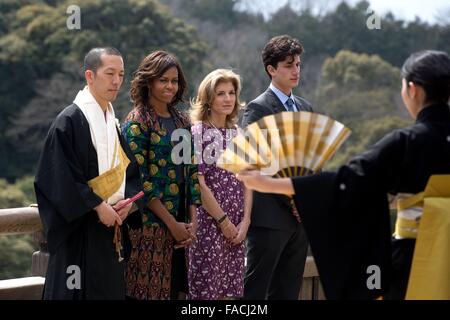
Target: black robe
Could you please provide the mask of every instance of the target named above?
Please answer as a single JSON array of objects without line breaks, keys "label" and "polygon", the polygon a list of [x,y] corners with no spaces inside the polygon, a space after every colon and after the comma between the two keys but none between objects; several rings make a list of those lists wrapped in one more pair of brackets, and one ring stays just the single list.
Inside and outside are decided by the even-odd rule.
[{"label": "black robe", "polygon": [[[293,178],[296,204],[308,236],[327,299],[372,299],[389,292],[397,281],[396,264],[405,264],[404,259],[391,258],[391,235],[389,209],[387,194],[408,193],[417,193],[423,191],[430,176],[434,174],[450,174],[450,109],[446,104],[427,107],[420,112],[414,125],[404,129],[396,130],[384,137],[369,150],[358,156],[334,173],[324,172],[316,176]],[[376,265],[381,272],[381,287],[370,289],[367,283],[369,277],[376,273],[368,267]],[[415,240],[392,241],[392,246],[398,246],[401,250],[411,248],[407,258],[410,265]],[[403,276],[402,286],[406,286],[408,274]],[[409,265],[404,273],[409,273]]]},{"label": "black robe", "polygon": [[[89,124],[83,113],[76,105],[72,104],[64,109],[57,117],[50,128],[39,162],[35,182],[35,189],[40,215],[42,221],[50,255],[43,296],[44,299],[123,299],[125,294],[123,262],[119,263],[113,243],[114,228],[109,228],[102,224],[93,208],[103,201],[88,185],[87,181],[98,176],[97,154],[91,139]],[[130,197],[140,191],[141,187],[137,163],[127,144],[119,133],[121,145],[131,162],[127,167],[125,197]],[[129,249],[127,226],[138,229],[141,225],[141,213],[137,211],[128,216],[122,227],[122,236],[126,253]],[[81,288],[72,288],[76,282],[70,277],[75,275],[72,265],[79,267]]]}]

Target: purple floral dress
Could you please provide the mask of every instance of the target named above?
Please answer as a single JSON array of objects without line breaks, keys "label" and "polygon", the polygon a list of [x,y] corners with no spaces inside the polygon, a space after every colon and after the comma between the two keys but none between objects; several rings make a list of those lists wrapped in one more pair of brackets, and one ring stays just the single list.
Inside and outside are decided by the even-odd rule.
[{"label": "purple floral dress", "polygon": [[[243,293],[244,260],[245,250],[244,242],[234,245],[227,241],[215,221],[201,205],[197,210],[198,221],[197,240],[189,249],[189,261],[188,276],[189,290],[188,299],[222,299],[228,297],[242,297]],[[226,149],[226,142],[238,133],[236,129],[216,129],[204,123],[192,127],[197,159],[201,161],[198,167],[198,173],[204,175],[206,184],[210,189],[223,211],[227,213],[230,219],[236,226],[242,221],[244,214],[244,189],[242,184],[235,178],[233,174],[217,167],[214,162],[218,158],[213,150],[220,150],[220,140],[222,140],[222,149]],[[217,134],[219,130],[221,135]]]}]

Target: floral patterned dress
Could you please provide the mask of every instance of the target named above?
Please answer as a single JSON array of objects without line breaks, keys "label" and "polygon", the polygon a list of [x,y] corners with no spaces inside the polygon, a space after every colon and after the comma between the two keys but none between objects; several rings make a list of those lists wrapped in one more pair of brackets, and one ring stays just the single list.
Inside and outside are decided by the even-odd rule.
[{"label": "floral patterned dress", "polygon": [[[197,240],[189,249],[189,261],[188,276],[189,290],[188,299],[222,299],[228,297],[241,297],[243,293],[244,264],[245,246],[243,242],[237,245],[233,245],[225,238],[216,222],[203,207],[199,206],[197,210],[198,223]],[[199,160],[198,173],[204,175],[206,184],[212,192],[216,200],[232,222],[237,226],[242,221],[244,214],[244,189],[242,184],[229,172],[219,168],[215,165],[216,155],[212,150],[220,150],[219,139],[223,139],[221,148],[225,149],[227,141],[237,133],[236,129],[214,129],[205,124],[198,124],[192,127],[197,159]],[[217,135],[217,130],[220,130],[221,135]]]}]

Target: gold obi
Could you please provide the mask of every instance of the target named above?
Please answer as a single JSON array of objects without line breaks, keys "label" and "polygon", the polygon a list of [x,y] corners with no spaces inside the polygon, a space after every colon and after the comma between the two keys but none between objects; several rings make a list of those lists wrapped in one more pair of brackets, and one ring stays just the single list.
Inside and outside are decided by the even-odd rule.
[{"label": "gold obi", "polygon": [[[118,191],[125,177],[126,170],[130,162],[117,139],[116,138],[113,157],[112,158],[111,169],[88,181],[88,185],[92,188],[95,193],[105,201],[115,193]],[[123,261],[122,252],[121,233],[118,225],[116,222],[114,233],[113,243],[117,252],[119,261]],[[118,151],[119,153],[119,163],[117,166],[113,167],[116,157]]]},{"label": "gold obi", "polygon": [[406,297],[407,300],[429,299],[436,300],[450,300],[450,175],[432,175],[429,180],[424,192],[399,200],[397,204],[399,215],[396,223],[395,234],[396,238],[403,238],[416,239],[416,241]]},{"label": "gold obi", "polygon": [[[88,185],[92,188],[95,193],[105,201],[115,193],[120,187],[125,177],[126,169],[130,162],[117,139],[116,139],[113,157],[112,158],[111,169],[92,179],[88,181]],[[119,163],[117,166],[113,167],[116,157],[118,150],[119,152]]]}]

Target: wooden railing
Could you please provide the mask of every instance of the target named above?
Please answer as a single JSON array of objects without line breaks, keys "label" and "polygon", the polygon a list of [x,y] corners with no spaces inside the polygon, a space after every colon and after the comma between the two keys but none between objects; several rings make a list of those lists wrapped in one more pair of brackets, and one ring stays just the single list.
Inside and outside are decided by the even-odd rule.
[{"label": "wooden railing", "polygon": [[325,300],[325,296],[320,280],[318,272],[313,256],[308,256],[306,260],[304,272],[303,276],[302,287],[299,294],[299,300]]},{"label": "wooden railing", "polygon": [[[39,215],[38,208],[34,206],[25,208],[0,209],[0,235],[25,234],[33,233],[39,245],[39,251],[33,253],[32,260],[31,277],[5,280],[0,280],[0,300],[5,299],[27,299],[36,300],[41,298],[48,261],[48,254],[47,245],[43,235],[41,221]],[[308,256],[305,267],[302,287],[299,294],[299,299],[304,300],[321,300],[325,299],[318,274],[317,269],[312,256]]]},{"label": "wooden railing", "polygon": [[31,299],[33,300],[41,298],[42,292],[48,261],[47,245],[43,235],[42,226],[38,210],[36,206],[29,206],[31,207],[8,209],[0,209],[0,235],[29,234],[33,234],[35,239],[39,245],[39,251],[33,253],[31,259],[31,277],[4,280],[0,280],[0,299]]}]

